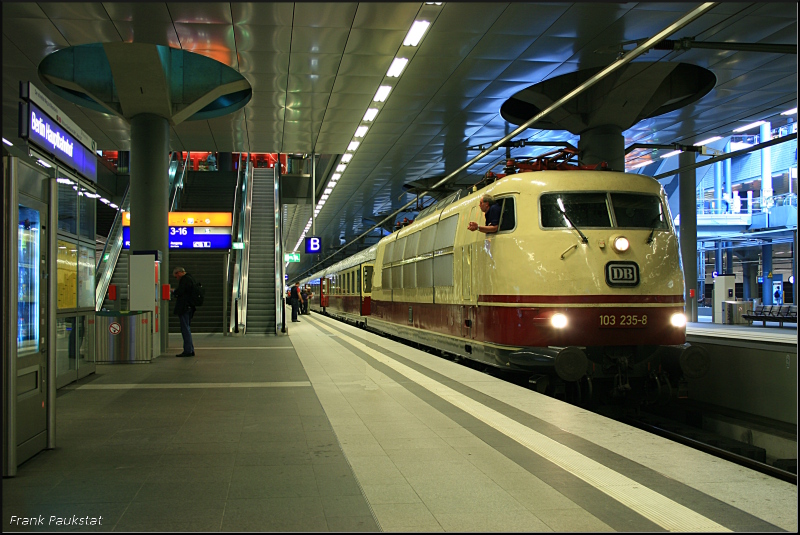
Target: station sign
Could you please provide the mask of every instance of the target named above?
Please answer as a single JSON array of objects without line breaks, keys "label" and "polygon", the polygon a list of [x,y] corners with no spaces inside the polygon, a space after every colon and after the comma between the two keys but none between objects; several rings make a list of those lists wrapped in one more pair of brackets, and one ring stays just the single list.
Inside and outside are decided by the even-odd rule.
[{"label": "station sign", "polygon": [[[169,249],[187,249],[228,250],[232,248],[233,244],[231,233],[232,216],[231,212],[170,212],[168,216],[169,230]],[[130,212],[123,212],[123,249],[130,249]]]},{"label": "station sign", "polygon": [[80,143],[94,154],[97,149],[95,141],[79,127],[67,116],[40,90],[30,82],[20,82],[20,98],[35,104],[51,117]]},{"label": "station sign", "polygon": [[322,249],[320,237],[305,237],[305,254],[316,254],[320,253]]},{"label": "station sign", "polygon": [[97,181],[97,155],[85,147],[72,136],[66,129],[31,102],[20,103],[19,136],[52,155],[63,164],[75,170],[81,175],[93,182]]},{"label": "station sign", "polygon": [[299,262],[301,261],[299,253],[285,253],[284,256],[284,261],[287,262]]}]

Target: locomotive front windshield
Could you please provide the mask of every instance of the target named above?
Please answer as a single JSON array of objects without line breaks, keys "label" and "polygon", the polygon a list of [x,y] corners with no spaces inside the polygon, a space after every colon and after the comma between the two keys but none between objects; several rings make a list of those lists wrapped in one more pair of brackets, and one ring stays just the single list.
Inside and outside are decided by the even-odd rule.
[{"label": "locomotive front windshield", "polygon": [[610,228],[615,227],[630,228],[663,229],[668,228],[667,216],[659,197],[655,195],[632,193],[617,193],[588,192],[584,193],[557,193],[543,194],[540,199],[540,211],[543,228],[569,228],[573,226],[580,228]]},{"label": "locomotive front windshield", "polygon": [[660,198],[652,195],[627,193],[611,193],[610,195],[617,227],[634,228],[651,228],[664,229],[668,228],[667,217],[663,209]]}]

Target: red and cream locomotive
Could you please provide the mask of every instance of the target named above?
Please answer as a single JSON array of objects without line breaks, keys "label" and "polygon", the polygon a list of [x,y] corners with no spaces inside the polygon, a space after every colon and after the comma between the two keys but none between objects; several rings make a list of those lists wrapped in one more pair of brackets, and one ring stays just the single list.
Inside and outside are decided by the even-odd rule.
[{"label": "red and cream locomotive", "polygon": [[[312,308],[363,326],[496,367],[530,372],[540,391],[572,383],[589,385],[605,378],[611,392],[619,395],[631,389],[631,379],[641,380],[657,399],[674,394],[673,386],[680,377],[699,377],[707,371],[708,360],[704,350],[685,344],[684,285],[678,241],[663,188],[651,177],[603,170],[571,170],[526,171],[499,177],[494,183],[461,198],[457,193],[420,212],[416,220],[370,247],[301,281],[315,286]],[[502,209],[498,232],[489,234],[467,230],[469,221],[484,222],[478,201],[488,193]]]}]

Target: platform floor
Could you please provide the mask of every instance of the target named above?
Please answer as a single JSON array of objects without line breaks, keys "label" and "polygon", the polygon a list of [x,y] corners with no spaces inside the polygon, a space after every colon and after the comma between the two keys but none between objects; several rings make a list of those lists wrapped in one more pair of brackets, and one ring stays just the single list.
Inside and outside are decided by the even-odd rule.
[{"label": "platform floor", "polygon": [[[797,531],[798,487],[760,474],[356,328],[314,314],[290,325],[288,337],[195,335],[196,358],[161,357],[148,364],[98,365],[97,373],[58,391],[57,448],[41,453],[18,468],[18,477],[3,479],[3,531],[467,531],[471,532],[540,531]],[[103,517],[102,526],[48,526],[51,517],[73,519]],[[44,526],[22,526],[11,518],[40,518]],[[179,335],[170,344],[180,352]]]}]

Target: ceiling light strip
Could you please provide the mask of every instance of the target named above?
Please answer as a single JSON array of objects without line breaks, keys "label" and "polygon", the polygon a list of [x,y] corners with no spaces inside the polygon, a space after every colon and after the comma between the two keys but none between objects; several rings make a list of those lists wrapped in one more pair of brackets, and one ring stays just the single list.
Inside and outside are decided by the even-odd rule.
[{"label": "ceiling light strip", "polygon": [[[667,38],[712,9],[718,3],[712,2],[705,2],[640,44],[635,48],[603,69],[542,111],[499,140],[495,141],[492,145],[444,177],[426,191],[421,193],[420,197],[427,194],[431,190],[441,186],[452,179],[475,163],[481,160],[508,141],[512,139],[527,129],[532,125],[577,96],[587,89],[641,55],[651,50],[653,46]],[[416,202],[417,199],[413,199],[384,218],[369,229],[342,246],[339,251],[351,245],[385,222]],[[332,257],[337,253],[333,253],[311,267],[311,271]]]},{"label": "ceiling light strip", "polygon": [[[402,48],[392,62],[386,74],[362,120],[366,124],[374,121],[391,92],[405,69],[416,53],[416,49],[429,28],[438,16],[441,10],[442,2],[428,3],[421,7],[403,42],[404,51]],[[364,139],[370,126],[361,124],[357,128],[350,143],[336,168],[336,172],[332,176],[325,188],[326,193],[322,195],[314,210],[314,216],[318,215],[336,184],[346,170],[346,166],[352,159],[361,142],[354,138]],[[296,252],[306,235],[310,227],[310,222],[302,233],[293,251]]]}]

